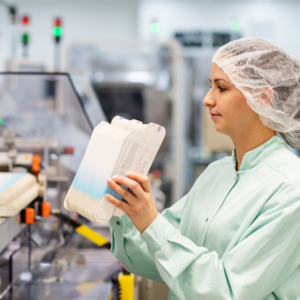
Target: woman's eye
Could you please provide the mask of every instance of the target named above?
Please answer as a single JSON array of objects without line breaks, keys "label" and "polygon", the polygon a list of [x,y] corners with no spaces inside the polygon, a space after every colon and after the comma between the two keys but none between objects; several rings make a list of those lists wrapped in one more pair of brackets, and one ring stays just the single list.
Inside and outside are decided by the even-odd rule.
[{"label": "woman's eye", "polygon": [[220,92],[222,92],[226,90],[226,89],[223,88],[219,86],[218,88],[220,89]]}]

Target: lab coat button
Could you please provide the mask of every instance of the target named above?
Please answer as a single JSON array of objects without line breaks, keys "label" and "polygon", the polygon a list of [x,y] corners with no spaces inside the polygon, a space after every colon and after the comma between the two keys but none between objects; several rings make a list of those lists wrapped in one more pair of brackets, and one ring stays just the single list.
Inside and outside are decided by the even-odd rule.
[{"label": "lab coat button", "polygon": [[209,219],[208,217],[206,220],[206,223]]}]

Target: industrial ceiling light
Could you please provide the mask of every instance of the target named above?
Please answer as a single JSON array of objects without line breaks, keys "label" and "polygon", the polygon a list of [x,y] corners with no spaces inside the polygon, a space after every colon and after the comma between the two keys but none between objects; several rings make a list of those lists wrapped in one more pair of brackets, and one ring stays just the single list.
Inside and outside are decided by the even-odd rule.
[{"label": "industrial ceiling light", "polygon": [[158,34],[160,32],[161,28],[160,24],[156,21],[155,21],[151,22],[151,23],[149,27],[150,32],[153,34]]},{"label": "industrial ceiling light", "polygon": [[241,25],[240,21],[239,21],[235,19],[236,20],[232,20],[230,23],[230,28],[232,31],[236,31],[240,30],[241,26]]}]

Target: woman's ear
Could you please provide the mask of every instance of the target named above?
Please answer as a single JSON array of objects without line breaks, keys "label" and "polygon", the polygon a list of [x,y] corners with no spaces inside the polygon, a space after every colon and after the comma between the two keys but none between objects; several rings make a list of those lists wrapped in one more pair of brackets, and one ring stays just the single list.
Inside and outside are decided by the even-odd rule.
[{"label": "woman's ear", "polygon": [[274,90],[269,86],[265,88],[264,88],[262,93],[261,94],[261,99],[263,100],[264,104],[269,104],[269,106],[272,102],[274,95]]}]

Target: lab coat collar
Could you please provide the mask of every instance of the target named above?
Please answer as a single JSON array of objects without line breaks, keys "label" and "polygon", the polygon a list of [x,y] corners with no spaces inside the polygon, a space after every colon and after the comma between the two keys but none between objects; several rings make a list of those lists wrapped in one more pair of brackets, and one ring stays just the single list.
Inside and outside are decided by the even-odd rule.
[{"label": "lab coat collar", "polygon": [[[287,147],[287,146],[286,142],[277,136],[273,136],[272,138],[267,141],[267,142],[252,150],[246,153],[243,158],[241,166],[240,171],[236,172],[238,173],[251,169],[262,163],[273,151],[280,148],[284,146]],[[237,162],[236,153],[235,149],[233,149],[232,154],[232,158],[234,170],[236,170],[236,166]]]}]

